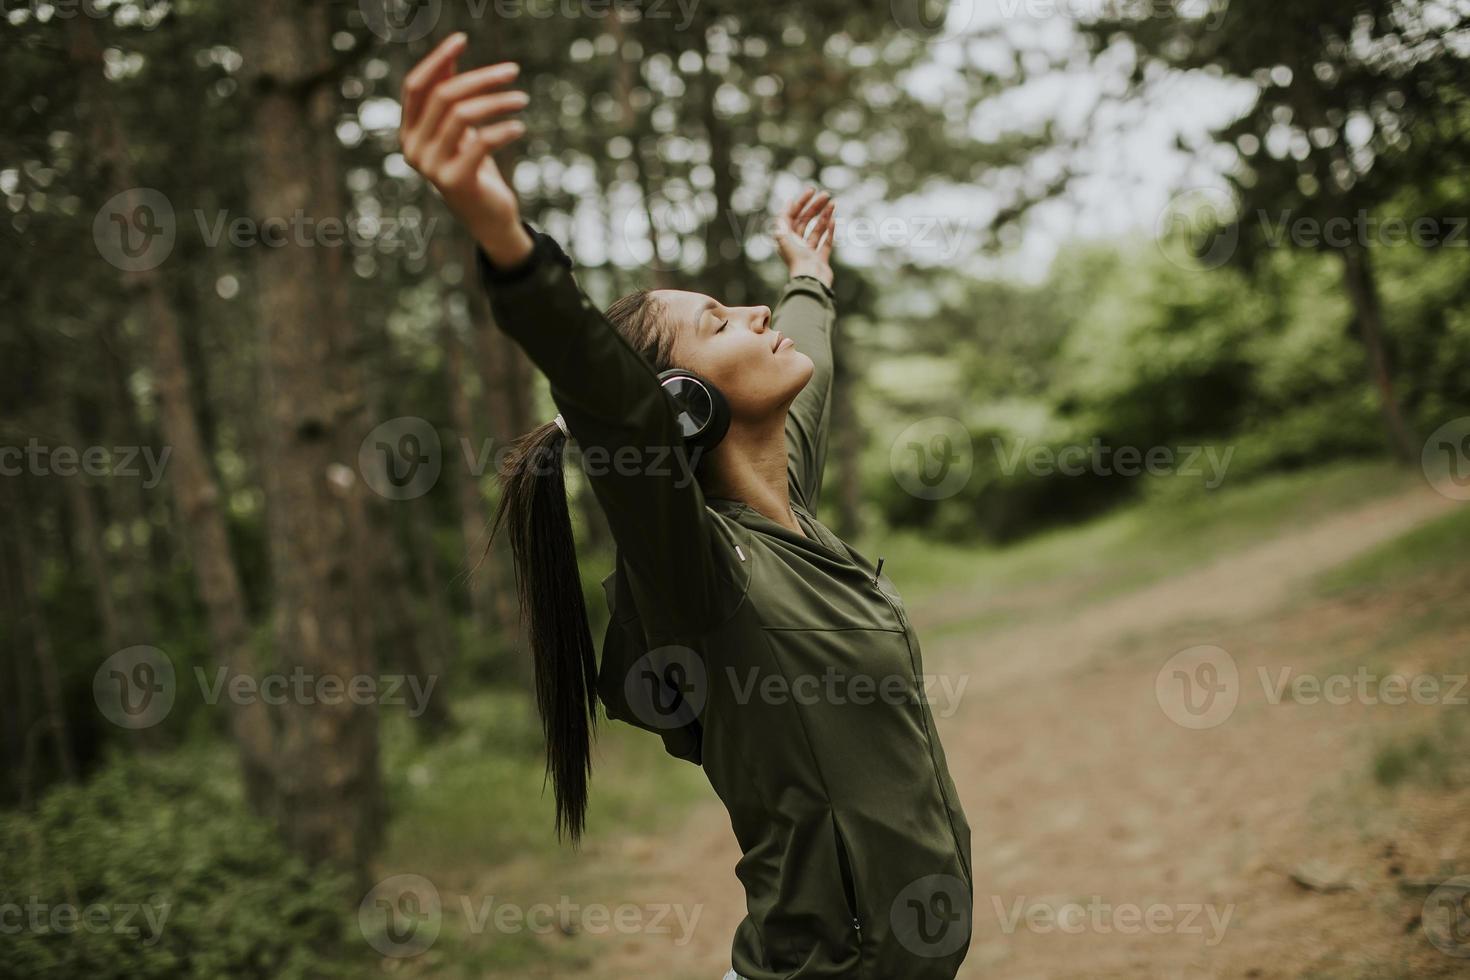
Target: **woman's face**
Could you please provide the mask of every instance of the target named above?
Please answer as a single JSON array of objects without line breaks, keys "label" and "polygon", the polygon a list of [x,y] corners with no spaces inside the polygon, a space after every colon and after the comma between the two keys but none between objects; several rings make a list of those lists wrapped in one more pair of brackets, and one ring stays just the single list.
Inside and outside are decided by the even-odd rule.
[{"label": "woman's face", "polygon": [[662,305],[668,326],[674,331],[673,363],[696,372],[714,382],[729,402],[733,419],[754,423],[786,408],[812,377],[815,365],[809,356],[796,348],[793,341],[770,328],[771,310],[767,306],[729,307],[704,294],[677,290],[656,290],[651,295]]}]

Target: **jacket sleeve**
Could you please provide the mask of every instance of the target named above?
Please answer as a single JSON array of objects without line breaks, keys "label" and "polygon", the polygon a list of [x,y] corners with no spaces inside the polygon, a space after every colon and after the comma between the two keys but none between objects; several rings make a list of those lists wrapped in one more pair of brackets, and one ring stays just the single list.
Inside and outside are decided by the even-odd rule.
[{"label": "jacket sleeve", "polygon": [[673,402],[660,385],[652,365],[623,339],[571,277],[570,261],[550,237],[528,227],[536,244],[529,259],[512,270],[497,269],[478,248],[477,265],[497,326],[521,346],[550,382],[552,396],[574,441],[567,465],[577,458],[607,518],[639,605],[668,633],[663,640],[697,634],[719,617],[724,594],[713,549],[715,535],[678,428]]},{"label": "jacket sleeve", "polygon": [[785,430],[788,454],[788,479],[793,491],[810,512],[817,508],[827,450],[833,363],[831,336],[836,313],[832,292],[823,282],[810,276],[798,276],[791,279],[781,293],[772,314],[772,328],[792,338],[797,349],[811,357],[815,366],[814,375],[790,406]]}]

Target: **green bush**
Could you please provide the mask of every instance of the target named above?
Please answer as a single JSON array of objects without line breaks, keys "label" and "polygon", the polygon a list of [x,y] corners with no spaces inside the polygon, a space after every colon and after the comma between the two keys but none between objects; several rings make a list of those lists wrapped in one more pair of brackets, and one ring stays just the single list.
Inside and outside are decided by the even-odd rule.
[{"label": "green bush", "polygon": [[42,798],[35,812],[0,814],[0,930],[5,933],[0,975],[34,978],[124,978],[325,977],[339,975],[351,898],[345,878],[312,870],[286,852],[266,823],[248,814],[234,784],[232,760],[215,749],[110,764],[84,785],[59,787]]}]

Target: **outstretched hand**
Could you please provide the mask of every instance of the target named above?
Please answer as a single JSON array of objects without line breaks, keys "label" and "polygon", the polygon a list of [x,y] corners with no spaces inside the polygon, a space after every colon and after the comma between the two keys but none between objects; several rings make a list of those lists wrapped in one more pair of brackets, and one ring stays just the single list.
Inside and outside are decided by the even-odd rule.
[{"label": "outstretched hand", "polygon": [[524,135],[527,127],[520,120],[505,118],[529,104],[526,92],[505,89],[519,74],[519,65],[509,61],[456,74],[457,61],[467,45],[466,34],[457,33],[444,40],[409,72],[402,86],[400,140],[405,160],[436,187],[452,212],[467,227],[496,266],[512,267],[529,255],[534,244],[520,222],[517,197],[491,155]]},{"label": "outstretched hand", "polygon": [[810,186],[791,202],[777,218],[775,237],[778,250],[792,276],[811,275],[831,287],[833,276],[830,261],[833,244],[835,202],[825,190],[820,192]]}]

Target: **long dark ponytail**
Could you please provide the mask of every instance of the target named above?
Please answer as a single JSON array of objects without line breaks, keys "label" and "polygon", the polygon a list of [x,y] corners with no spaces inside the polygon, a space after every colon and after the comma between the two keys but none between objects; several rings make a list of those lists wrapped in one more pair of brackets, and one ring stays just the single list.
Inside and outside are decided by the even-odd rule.
[{"label": "long dark ponytail", "polygon": [[[596,658],[578,569],[565,485],[564,458],[568,438],[553,420],[539,426],[515,442],[499,471],[501,497],[491,525],[489,548],[502,528],[507,526],[514,561],[521,618],[526,625],[533,658],[536,696],[546,744],[546,772],[554,788],[557,835],[579,843],[584,828],[591,766],[591,742],[597,717]],[[662,322],[661,305],[645,289],[615,301],[603,315],[659,371],[670,366],[672,338]]]}]

